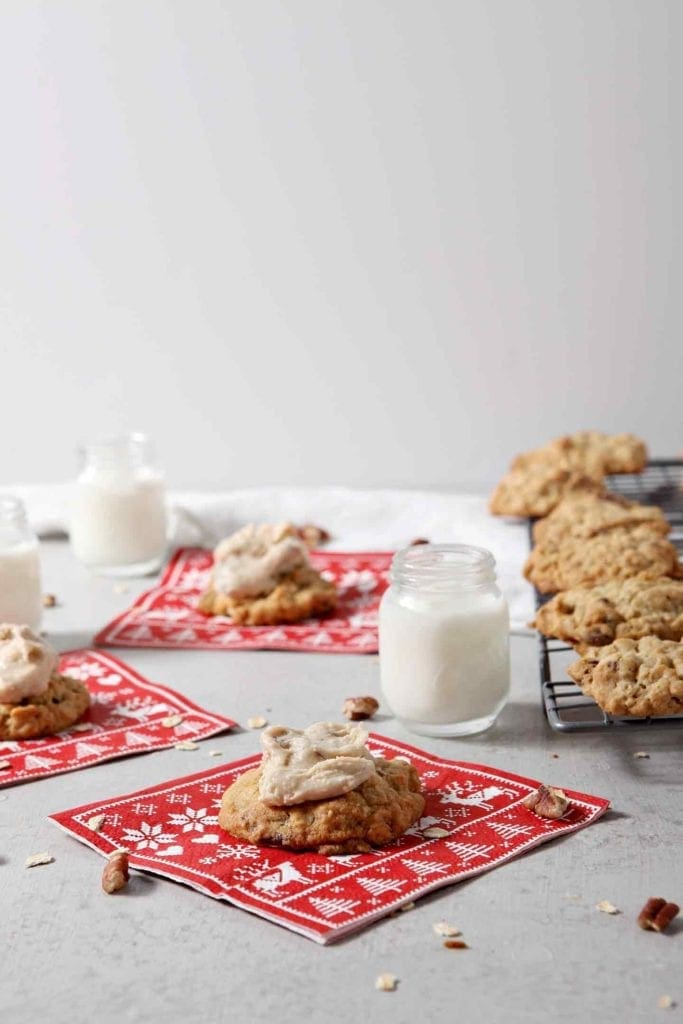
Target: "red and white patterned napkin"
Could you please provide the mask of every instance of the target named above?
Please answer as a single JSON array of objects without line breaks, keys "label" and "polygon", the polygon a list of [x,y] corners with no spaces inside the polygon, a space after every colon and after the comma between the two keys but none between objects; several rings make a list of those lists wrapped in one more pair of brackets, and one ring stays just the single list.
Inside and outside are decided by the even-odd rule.
[{"label": "red and white patterned napkin", "polygon": [[225,616],[206,616],[197,610],[197,600],[206,586],[213,561],[211,551],[199,548],[186,548],[176,552],[157,586],[141,595],[128,610],[104,627],[95,638],[95,644],[106,646],[217,649],[277,649],[329,653],[374,653],[378,651],[377,630],[377,612],[381,596],[388,584],[388,573],[392,558],[392,553],[363,553],[311,552],[311,561],[324,576],[335,583],[339,592],[338,607],[332,616],[281,626],[238,626]]},{"label": "red and white patterned napkin", "polygon": [[[56,735],[34,740],[0,741],[0,787],[79,769],[118,757],[171,747],[180,741],[202,739],[230,729],[237,723],[224,716],[209,713],[173,690],[150,682],[114,656],[93,650],[77,650],[60,655],[59,672],[77,678],[86,684],[91,696],[91,707],[78,723]],[[170,718],[175,724],[163,723]]]},{"label": "red and white patterned napkin", "polygon": [[[259,755],[123,796],[56,813],[50,818],[78,839],[105,855],[120,847],[129,848],[131,865],[184,883],[209,896],[222,899],[324,944],[357,930],[430,891],[496,867],[530,848],[593,823],[610,806],[606,799],[568,791],[572,806],[561,821],[540,818],[522,805],[522,799],[540,783],[480,765],[445,760],[396,741],[372,734],[369,745],[374,754],[409,759],[420,774],[427,800],[423,817],[400,840],[370,854],[330,857],[251,845],[224,832],[216,822],[222,791],[242,773],[260,762]],[[89,818],[105,813],[104,825],[97,834],[88,828]],[[436,827],[448,834],[430,839],[422,833]]]}]

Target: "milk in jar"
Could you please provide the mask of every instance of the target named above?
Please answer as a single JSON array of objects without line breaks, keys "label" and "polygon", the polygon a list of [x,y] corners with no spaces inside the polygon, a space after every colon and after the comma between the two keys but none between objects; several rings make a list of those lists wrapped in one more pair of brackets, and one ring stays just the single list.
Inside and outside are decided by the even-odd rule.
[{"label": "milk in jar", "polygon": [[42,593],[38,539],[28,525],[25,508],[19,499],[9,495],[0,495],[0,622],[29,626],[36,631],[40,629],[42,617]]},{"label": "milk in jar", "polygon": [[379,641],[381,684],[385,699],[395,715],[413,731],[432,736],[457,736],[479,732],[491,726],[507,701],[510,681],[509,652],[509,616],[506,602],[496,584],[494,558],[486,549],[463,545],[428,545],[407,548],[397,553],[391,567],[391,585],[382,598],[379,615]]},{"label": "milk in jar", "polygon": [[71,509],[70,538],[74,552],[79,561],[93,570],[106,575],[125,576],[140,575],[154,571],[160,567],[166,548],[165,482],[162,474],[152,463],[150,443],[144,434],[134,434],[86,445],[81,451],[82,469],[75,485]]}]

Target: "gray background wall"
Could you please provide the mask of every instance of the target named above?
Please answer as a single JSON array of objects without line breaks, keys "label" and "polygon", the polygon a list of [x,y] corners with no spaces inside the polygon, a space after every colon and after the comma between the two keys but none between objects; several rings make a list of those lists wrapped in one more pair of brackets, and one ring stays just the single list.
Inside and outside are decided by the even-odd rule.
[{"label": "gray background wall", "polygon": [[585,426],[638,431],[658,454],[683,448],[681,409],[681,36],[683,5],[676,0],[123,0],[1,0],[0,327],[3,443],[0,477],[6,482],[68,479],[78,439],[132,426],[154,434],[173,484],[225,486],[264,483],[448,485],[490,480],[501,472],[512,453],[562,431]]}]

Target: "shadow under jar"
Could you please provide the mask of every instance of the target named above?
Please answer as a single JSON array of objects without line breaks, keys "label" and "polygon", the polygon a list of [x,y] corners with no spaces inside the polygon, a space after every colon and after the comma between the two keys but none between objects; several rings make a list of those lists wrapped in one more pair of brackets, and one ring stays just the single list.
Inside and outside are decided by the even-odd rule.
[{"label": "shadow under jar", "polygon": [[489,550],[460,544],[429,545],[407,548],[394,555],[390,576],[391,585],[382,598],[379,614],[379,644],[382,693],[394,714],[412,731],[431,736],[466,736],[491,727],[507,701],[510,686],[509,619],[508,606],[496,583],[495,562]]}]

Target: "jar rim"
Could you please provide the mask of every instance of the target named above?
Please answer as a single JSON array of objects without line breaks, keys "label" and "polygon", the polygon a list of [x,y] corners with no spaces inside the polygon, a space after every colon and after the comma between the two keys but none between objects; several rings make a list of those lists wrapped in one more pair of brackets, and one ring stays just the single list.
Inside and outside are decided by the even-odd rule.
[{"label": "jar rim", "polygon": [[78,452],[82,459],[88,460],[92,459],[108,461],[113,460],[119,460],[123,457],[138,463],[150,458],[152,453],[152,444],[148,435],[144,432],[134,431],[118,434],[106,435],[91,441],[81,442],[78,447]]},{"label": "jar rim", "polygon": [[391,568],[391,580],[400,585],[419,587],[441,587],[478,586],[495,581],[495,560],[493,554],[487,549],[473,545],[455,543],[451,544],[427,544],[408,547],[400,550],[395,554]]}]

